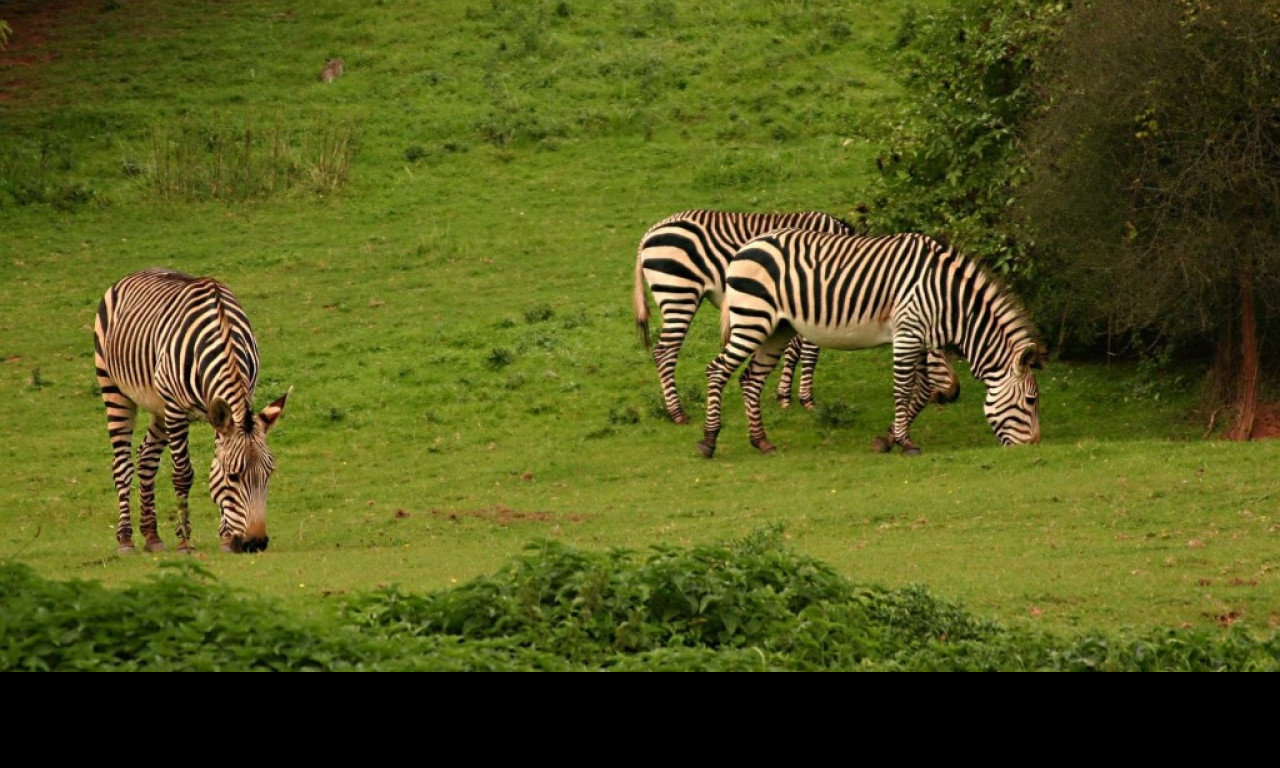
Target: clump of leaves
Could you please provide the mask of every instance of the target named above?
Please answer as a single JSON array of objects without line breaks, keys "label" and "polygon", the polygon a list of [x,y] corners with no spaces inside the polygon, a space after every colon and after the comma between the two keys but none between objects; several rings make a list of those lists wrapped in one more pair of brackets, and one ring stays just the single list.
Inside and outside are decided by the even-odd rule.
[{"label": "clump of leaves", "polygon": [[1179,630],[1066,638],[1010,631],[914,586],[898,590],[852,584],[822,562],[794,553],[785,544],[782,528],[775,525],[726,543],[685,548],[660,545],[644,557],[622,549],[600,552],[579,550],[557,541],[536,541],[500,571],[448,590],[416,595],[394,586],[347,596],[331,615],[294,615],[275,601],[223,587],[193,558],[161,563],[161,572],[143,585],[112,591],[92,581],[46,581],[24,564],[0,561],[0,671],[636,671],[768,671],[845,670],[926,671],[1280,671],[1280,636],[1258,639],[1244,633]]},{"label": "clump of leaves", "polygon": [[850,584],[824,564],[788,550],[780,527],[771,527],[725,544],[687,548],[658,547],[643,561],[630,551],[584,552],[555,541],[532,542],[522,556],[492,576],[478,579],[446,592],[413,596],[394,587],[357,597],[344,608],[348,619],[364,631],[411,637],[443,637],[557,650],[569,664],[591,669],[692,671],[807,670],[1029,670],[1280,669],[1277,640],[1255,641],[1239,634],[1224,638],[1183,630],[1149,636],[1085,637],[1075,640],[1012,632],[914,586],[898,590]]},{"label": "clump of leaves", "polygon": [[146,585],[115,591],[87,581],[54,582],[41,579],[25,565],[10,563],[0,565],[0,590],[5,608],[0,619],[0,669],[7,671],[120,671],[317,670],[361,667],[360,641],[350,634],[319,629],[279,611],[272,603],[211,586],[212,576],[191,559],[176,562]]},{"label": "clump of leaves", "polygon": [[1036,0],[961,0],[933,14],[906,13],[897,38],[899,49],[892,60],[910,97],[903,100],[898,120],[891,123],[883,142],[887,149],[876,161],[880,173],[868,203],[858,206],[858,227],[876,233],[922,231],[951,242],[1015,284],[1033,278],[1032,242],[1011,210],[1013,193],[1028,175],[1027,161],[1021,150],[1022,125],[1040,102],[1032,79],[1041,55],[1051,41],[1064,5]]}]

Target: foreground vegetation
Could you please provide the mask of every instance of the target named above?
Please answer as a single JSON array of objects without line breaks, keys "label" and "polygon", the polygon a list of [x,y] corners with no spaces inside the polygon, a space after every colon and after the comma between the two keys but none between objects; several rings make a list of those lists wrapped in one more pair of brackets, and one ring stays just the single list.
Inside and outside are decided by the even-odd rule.
[{"label": "foreground vegetation", "polygon": [[[195,4],[86,3],[83,14],[35,13],[49,4],[11,3],[0,118],[0,384],[12,412],[0,428],[0,555],[7,564],[3,641],[27,649],[11,665],[63,667],[63,652],[28,649],[50,632],[91,665],[97,630],[139,640],[184,636],[184,657],[234,667],[207,638],[333,628],[333,638],[289,634],[298,648],[326,647],[349,668],[377,665],[341,650],[395,631],[397,641],[457,647],[456,635],[430,640],[431,612],[493,596],[498,608],[543,604],[501,570],[531,552],[580,579],[618,571],[615,616],[636,609],[657,565],[611,552],[664,553],[698,573],[697,554],[779,524],[789,557],[822,574],[823,601],[937,599],[982,627],[999,622],[1012,636],[1078,638],[1035,646],[1059,650],[1103,639],[1136,650],[1124,637],[1263,648],[1280,624],[1280,535],[1273,481],[1280,445],[1213,440],[1193,370],[1053,361],[1041,378],[1044,443],[1028,450],[1000,450],[981,414],[981,390],[964,369],[961,402],[922,413],[913,433],[925,450],[917,460],[871,454],[868,441],[891,420],[889,352],[824,353],[817,375],[818,411],[764,411],[779,456],[754,454],[731,388],[719,456],[709,463],[696,453],[697,432],[665,421],[653,366],[635,339],[629,299],[637,238],[654,220],[685,207],[856,211],[880,148],[876,140],[903,96],[886,65],[901,30],[898,4],[866,0],[855,15],[823,4],[650,2],[616,10],[571,3],[449,0],[414,4],[224,2],[214,16]],[[204,424],[193,427],[195,557],[114,555],[115,498],[102,407],[93,384],[91,322],[102,291],[125,272],[157,265],[221,277],[238,293],[254,324],[264,359],[258,406],[296,387],[272,442],[279,466],[271,487],[268,553],[237,558],[217,554],[215,514],[204,490],[212,440]],[[845,667],[855,656],[784,657],[782,618],[732,648],[761,647],[723,665]],[[719,344],[712,311],[703,310],[676,373],[697,420],[706,365]],[[614,666],[605,648],[538,664]],[[332,55],[346,58],[347,74],[327,85],[315,76]],[[902,650],[886,639],[869,664],[904,664]],[[643,619],[648,652],[685,629],[653,628]],[[157,484],[161,510],[173,508],[167,461]],[[256,650],[266,664],[289,668],[291,660]],[[916,3],[918,15],[948,3]]]},{"label": "foreground vegetation", "polygon": [[445,591],[416,595],[392,588],[350,598],[324,618],[283,611],[271,600],[231,590],[208,580],[208,573],[191,561],[175,561],[176,572],[162,572],[147,584],[111,591],[94,582],[47,582],[21,564],[0,564],[0,671],[922,671],[1280,671],[1280,640],[1188,630],[1082,636],[1066,639],[1004,629],[914,587],[890,590],[853,584],[819,561],[797,555],[783,545],[779,530],[766,530],[727,544],[682,548],[662,546],[643,558],[624,551],[585,552],[551,541],[534,542],[500,572]]}]

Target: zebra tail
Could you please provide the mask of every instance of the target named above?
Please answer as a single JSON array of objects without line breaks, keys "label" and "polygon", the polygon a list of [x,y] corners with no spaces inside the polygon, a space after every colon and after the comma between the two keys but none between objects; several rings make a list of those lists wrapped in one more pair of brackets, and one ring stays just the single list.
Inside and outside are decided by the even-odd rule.
[{"label": "zebra tail", "polygon": [[636,261],[633,290],[633,300],[636,326],[642,343],[646,352],[650,351],[649,320],[649,309],[646,295],[643,270],[643,264],[640,251],[638,251]]}]

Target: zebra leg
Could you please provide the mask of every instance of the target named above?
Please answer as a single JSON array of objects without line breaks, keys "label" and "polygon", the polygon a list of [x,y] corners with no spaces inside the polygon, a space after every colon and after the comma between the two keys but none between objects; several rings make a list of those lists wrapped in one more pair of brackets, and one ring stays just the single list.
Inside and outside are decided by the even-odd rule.
[{"label": "zebra leg", "polygon": [[799,349],[801,341],[798,337],[788,345],[784,351],[779,381],[777,386],[776,395],[780,408],[785,409],[790,409],[794,374],[800,355]]},{"label": "zebra leg", "polygon": [[158,533],[155,497],[155,479],[163,451],[167,441],[167,434],[159,417],[153,417],[144,440],[138,449],[137,465],[140,505],[139,528],[145,539],[145,551],[150,552],[164,551],[165,546]]},{"label": "zebra leg", "polygon": [[873,440],[873,449],[879,452],[889,452],[895,444],[901,446],[904,455],[919,455],[920,447],[912,441],[909,435],[909,427],[931,396],[928,385],[923,348],[908,341],[896,340],[894,347],[894,384],[895,418],[886,437],[878,437]]},{"label": "zebra leg", "polygon": [[926,371],[925,375],[927,379],[931,402],[944,405],[957,401],[960,395],[960,382],[952,364],[942,350],[930,350],[927,354],[925,363]]},{"label": "zebra leg", "polygon": [[664,294],[659,300],[659,310],[663,319],[662,329],[658,343],[654,347],[652,353],[656,365],[663,394],[665,409],[672,421],[678,424],[689,424],[689,419],[682,409],[675,377],[679,352],[687,335],[690,323],[701,302],[700,294],[691,300],[685,297],[669,298]]},{"label": "zebra leg", "polygon": [[820,347],[798,336],[793,342],[793,345],[798,345],[801,371],[799,394],[801,404],[807,410],[813,410],[815,406],[812,390],[813,383]]},{"label": "zebra leg", "polygon": [[108,383],[103,389],[103,396],[107,410],[108,432],[113,454],[113,479],[118,493],[118,520],[116,532],[118,553],[133,553],[135,549],[132,539],[132,524],[130,508],[131,490],[135,471],[132,454],[132,440],[136,417],[136,405],[119,394],[114,385]]},{"label": "zebra leg", "polygon": [[[920,398],[919,403],[908,409],[907,423],[910,424],[927,403],[931,402],[944,405],[954,402],[958,399],[960,392],[960,384],[953,367],[941,350],[929,350],[923,360],[917,374],[917,387],[915,391]],[[880,452],[891,451],[896,442],[894,429],[891,425],[885,436],[873,438],[873,450]],[[904,444],[904,453],[910,455],[919,454],[920,448],[912,442],[909,449]]]},{"label": "zebra leg", "polygon": [[722,397],[725,384],[739,365],[731,361],[728,349],[719,354],[707,367],[707,401],[703,440],[698,443],[698,448],[705,458],[714,458],[718,435],[721,429],[721,415]]},{"label": "zebra leg", "polygon": [[790,338],[782,334],[776,334],[757,350],[740,378],[744,401],[744,406],[749,424],[750,443],[762,453],[768,454],[776,452],[776,447],[768,440],[764,429],[760,407],[760,395],[765,381],[783,353],[783,347],[790,348]]},{"label": "zebra leg", "polygon": [[189,423],[184,416],[170,414],[169,422],[172,426],[169,431],[169,440],[173,469],[173,483],[177,500],[177,519],[175,533],[178,539],[178,552],[188,553],[195,548],[191,544],[191,528],[189,516],[189,495],[193,482],[194,474],[189,455]]}]

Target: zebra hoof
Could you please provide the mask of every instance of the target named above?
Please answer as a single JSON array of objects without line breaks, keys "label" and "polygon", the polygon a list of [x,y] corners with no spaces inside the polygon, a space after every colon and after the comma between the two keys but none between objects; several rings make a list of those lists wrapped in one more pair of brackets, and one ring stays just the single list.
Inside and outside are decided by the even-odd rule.
[{"label": "zebra hoof", "polygon": [[184,540],[178,545],[177,552],[181,554],[192,554],[197,550],[194,546]]},{"label": "zebra hoof", "polygon": [[805,410],[811,411],[815,410],[816,404],[812,399],[802,399],[802,405]]},{"label": "zebra hoof", "polygon": [[672,414],[671,413],[670,417],[674,424],[679,424],[684,425],[690,423],[690,420],[686,415],[682,413]]},{"label": "zebra hoof", "polygon": [[775,454],[777,451],[777,447],[767,440],[761,440],[757,442],[753,440],[752,444],[761,454]]},{"label": "zebra hoof", "polygon": [[915,445],[904,445],[901,453],[905,456],[917,456],[921,454],[921,449]]},{"label": "zebra hoof", "polygon": [[166,550],[165,544],[159,538],[154,540],[149,540],[145,546],[145,551],[151,553],[162,552]]},{"label": "zebra hoof", "polygon": [[118,545],[117,552],[119,554],[123,554],[127,555],[136,553],[136,550],[132,543],[123,543]]},{"label": "zebra hoof", "polygon": [[872,441],[872,451],[880,453],[888,453],[893,448],[893,442],[889,439],[883,436],[877,436]]},{"label": "zebra hoof", "polygon": [[710,443],[705,440],[699,442],[697,445],[698,449],[705,458],[710,459],[714,457],[716,446],[714,443]]}]

